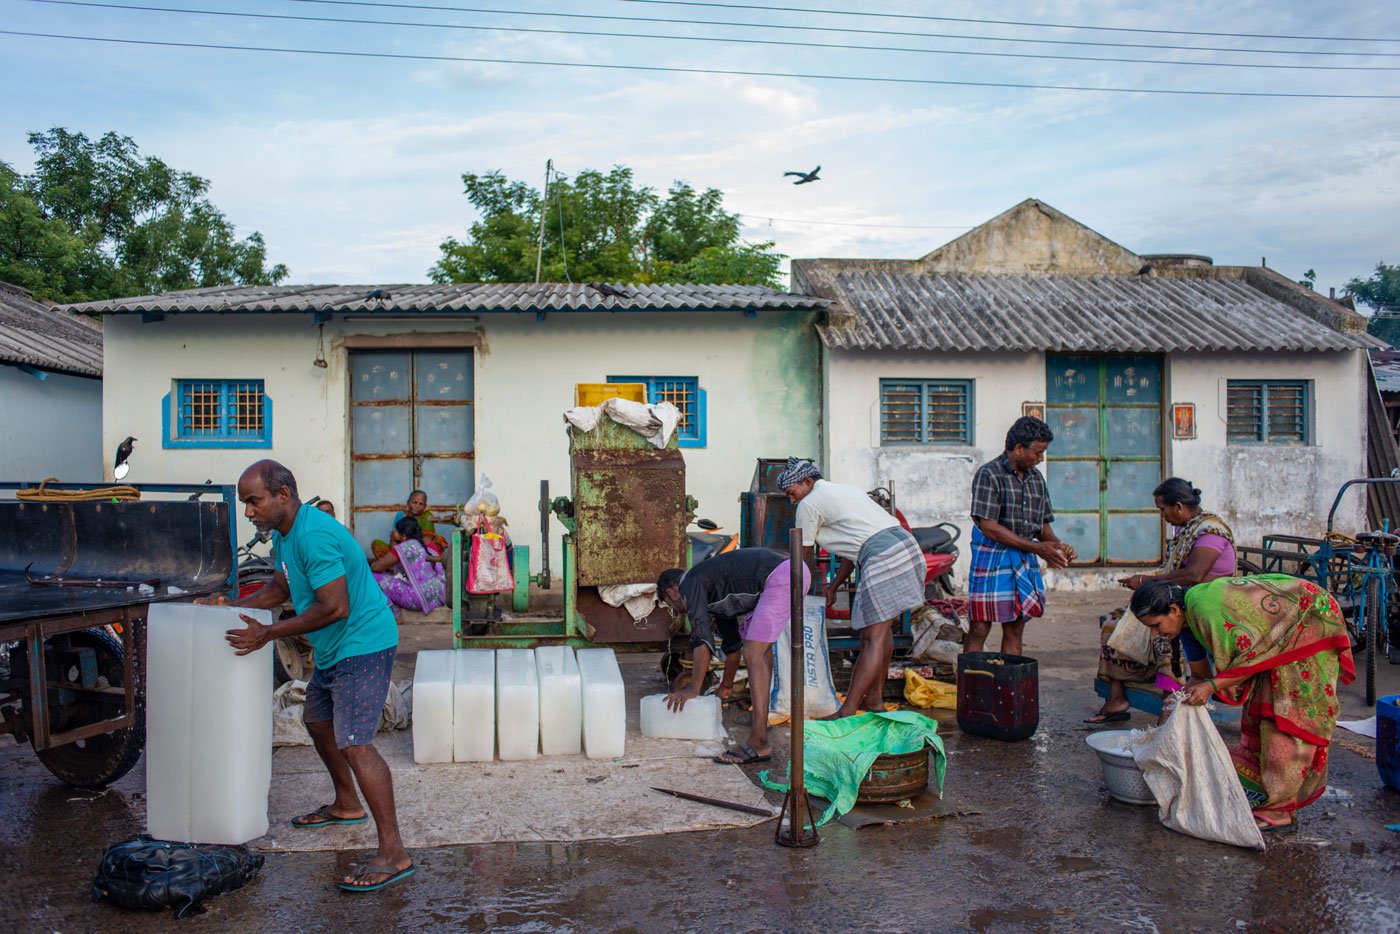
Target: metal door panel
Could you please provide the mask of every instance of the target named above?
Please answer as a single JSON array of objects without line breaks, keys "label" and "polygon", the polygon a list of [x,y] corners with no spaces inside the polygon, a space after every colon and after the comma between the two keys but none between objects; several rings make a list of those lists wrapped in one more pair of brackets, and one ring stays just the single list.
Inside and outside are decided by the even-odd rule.
[{"label": "metal door panel", "polygon": [[1062,403],[1084,403],[1097,406],[1099,399],[1098,374],[1099,361],[1095,355],[1055,355],[1047,358],[1047,393],[1051,401]]},{"label": "metal door panel", "polygon": [[412,453],[412,425],[410,408],[406,405],[352,406],[352,434],[356,454],[397,454],[407,457]]},{"label": "metal door panel", "polygon": [[365,460],[355,462],[352,477],[355,494],[355,511],[354,531],[357,539],[366,546],[375,538],[387,538],[391,519],[395,511],[402,508],[414,486],[411,460],[405,459]]},{"label": "metal door panel", "polygon": [[1097,461],[1083,460],[1053,461],[1047,463],[1047,480],[1049,488],[1053,491],[1052,503],[1057,515],[1066,510],[1097,510],[1099,503],[1099,469]]},{"label": "metal door panel", "polygon": [[1048,423],[1054,435],[1053,450],[1056,457],[1087,456],[1097,458],[1099,451],[1099,413],[1097,408],[1077,408],[1054,408],[1047,411]]},{"label": "metal door panel", "polygon": [[1138,356],[1110,357],[1105,361],[1106,371],[1106,401],[1110,404],[1148,404],[1159,407],[1161,396],[1161,364],[1154,356]]},{"label": "metal door panel", "polygon": [[1129,461],[1116,460],[1111,462],[1108,479],[1107,504],[1110,509],[1119,510],[1123,509],[1142,510],[1153,503],[1152,492],[1161,481],[1161,465],[1157,460]]},{"label": "metal door panel", "polygon": [[420,351],[415,354],[414,366],[416,398],[420,401],[432,400],[465,402],[471,400],[474,396],[472,359],[470,353],[463,351],[436,352]]},{"label": "metal door panel", "polygon": [[1054,528],[1057,536],[1072,546],[1077,554],[1076,563],[1097,563],[1100,558],[1100,535],[1098,513],[1059,513],[1056,518]]},{"label": "metal door panel", "polygon": [[464,453],[473,451],[473,413],[471,405],[417,405],[415,409],[416,433],[416,451],[421,454]]},{"label": "metal door panel", "polygon": [[1108,457],[1120,457],[1127,456],[1156,458],[1160,456],[1162,439],[1161,414],[1158,408],[1135,408],[1107,408],[1106,448]]},{"label": "metal door panel", "polygon": [[352,381],[351,402],[392,401],[407,401],[409,397],[410,354],[406,352],[371,352],[351,354]]},{"label": "metal door panel", "polygon": [[421,461],[418,485],[426,491],[431,490],[430,496],[435,504],[451,505],[464,503],[474,492],[474,462],[468,459],[459,457],[448,458],[424,457]]},{"label": "metal door panel", "polygon": [[1110,563],[1121,564],[1150,564],[1159,561],[1161,553],[1161,523],[1159,515],[1155,511],[1149,514],[1139,513],[1110,513],[1107,522],[1108,553]]}]

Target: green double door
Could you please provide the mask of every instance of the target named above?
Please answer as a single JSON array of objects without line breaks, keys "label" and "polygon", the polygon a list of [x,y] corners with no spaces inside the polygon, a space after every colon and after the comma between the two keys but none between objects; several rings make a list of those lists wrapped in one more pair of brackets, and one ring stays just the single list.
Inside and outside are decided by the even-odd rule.
[{"label": "green double door", "polygon": [[1057,535],[1076,549],[1079,565],[1147,565],[1161,561],[1163,528],[1151,494],[1163,477],[1162,376],[1161,358],[1149,355],[1048,354],[1046,360],[1047,420],[1055,436],[1047,457],[1046,472],[1056,519],[1054,526]]}]

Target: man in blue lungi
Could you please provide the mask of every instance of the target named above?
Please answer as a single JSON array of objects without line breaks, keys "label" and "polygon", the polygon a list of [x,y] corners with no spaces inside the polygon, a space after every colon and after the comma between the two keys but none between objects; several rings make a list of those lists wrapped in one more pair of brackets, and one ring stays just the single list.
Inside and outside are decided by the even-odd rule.
[{"label": "man in blue lungi", "polygon": [[1007,433],[1004,454],[978,468],[973,478],[971,515],[975,524],[972,539],[972,564],[969,578],[970,630],[964,641],[964,651],[982,651],[993,622],[1002,624],[1001,652],[1020,656],[1025,620],[1043,615],[1045,598],[1044,585],[1038,559],[1042,557],[1051,568],[1066,568],[1076,556],[1072,548],[1058,539],[1050,526],[1054,518],[1045,478],[1036,468],[1042,461],[1054,435],[1045,421],[1029,416],[1018,419]]},{"label": "man in blue lungi", "polygon": [[851,627],[859,633],[861,649],[852,673],[850,689],[840,709],[828,719],[841,719],[864,711],[883,711],[883,689],[893,651],[892,625],[895,619],[924,603],[923,579],[925,564],[917,543],[901,524],[858,487],[828,482],[811,462],[790,457],[777,485],[797,507],[796,521],[803,534],[804,560],[810,564],[816,546],[842,559],[838,570],[825,589],[828,606],[833,603],[838,589],[858,566],[861,574],[852,604]]}]

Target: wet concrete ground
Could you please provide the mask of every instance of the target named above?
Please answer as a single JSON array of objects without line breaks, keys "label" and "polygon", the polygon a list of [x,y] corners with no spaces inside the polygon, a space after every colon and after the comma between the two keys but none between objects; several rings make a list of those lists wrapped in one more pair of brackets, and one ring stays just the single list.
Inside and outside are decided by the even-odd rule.
[{"label": "wet concrete ground", "polygon": [[[541,931],[614,930],[1142,931],[1400,931],[1400,835],[1383,826],[1400,820],[1400,793],[1385,790],[1366,751],[1372,741],[1339,730],[1334,744],[1328,797],[1306,810],[1299,834],[1273,839],[1263,855],[1199,841],[1165,830],[1151,808],[1122,805],[1107,798],[1081,720],[1097,706],[1090,683],[1097,652],[1096,614],[1123,599],[1115,593],[1053,597],[1051,616],[1027,629],[1027,652],[1040,660],[1041,726],[1032,740],[1010,745],[961,735],[950,712],[938,712],[949,757],[945,798],[961,816],[852,830],[836,824],[823,828],[819,847],[798,852],[774,846],[772,822],[750,829],[590,843],[464,846],[418,850],[416,877],[377,894],[343,894],[329,883],[364,857],[358,853],[271,855],[258,879],[239,892],[212,901],[203,916],[176,923],[168,914],[128,912],[91,901],[87,887],[104,846],[141,832],[128,803],[141,788],[140,769],[120,787],[93,794],[61,786],[24,747],[0,748],[0,929],[59,931],[327,931],[460,929]],[[450,633],[434,625],[405,628],[405,650],[444,645]],[[1364,716],[1359,684],[1344,692],[1344,719]],[[1381,693],[1400,692],[1400,666],[1381,666]]]}]

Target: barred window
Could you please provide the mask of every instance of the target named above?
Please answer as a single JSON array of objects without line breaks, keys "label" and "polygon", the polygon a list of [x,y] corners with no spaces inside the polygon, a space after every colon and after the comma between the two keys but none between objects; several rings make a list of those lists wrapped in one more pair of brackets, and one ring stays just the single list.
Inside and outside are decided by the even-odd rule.
[{"label": "barred window", "polygon": [[263,380],[187,380],[176,380],[173,395],[167,398],[168,429],[165,435],[166,446],[234,446],[267,447],[271,445],[271,401],[266,395]]},{"label": "barred window", "polygon": [[683,448],[690,447],[705,447],[707,442],[706,419],[706,392],[698,386],[698,377],[610,376],[607,381],[611,383],[644,383],[647,388],[647,401],[652,404],[668,401],[679,410],[681,417],[677,430],[678,445]]},{"label": "barred window", "polygon": [[1257,444],[1306,445],[1311,443],[1311,381],[1256,381],[1228,380],[1227,385],[1227,442],[1233,444]]},{"label": "barred window", "polygon": [[973,444],[973,380],[880,379],[880,436],[882,445],[931,444],[967,445]]}]

